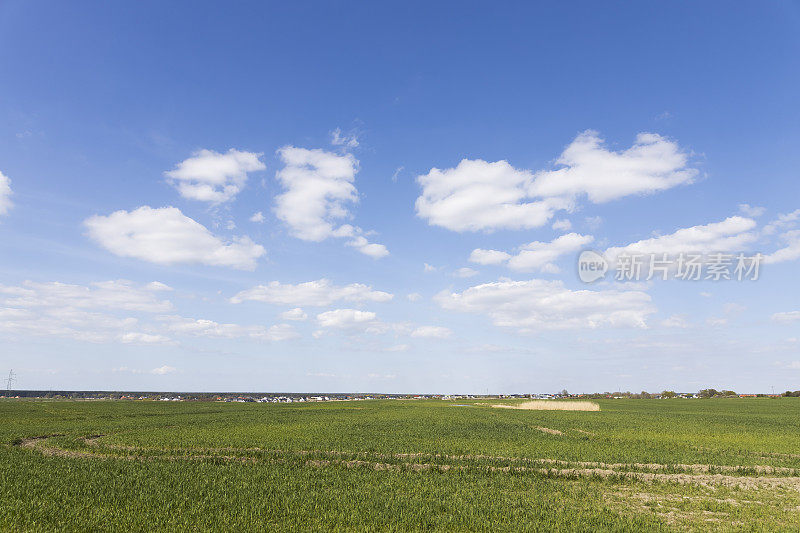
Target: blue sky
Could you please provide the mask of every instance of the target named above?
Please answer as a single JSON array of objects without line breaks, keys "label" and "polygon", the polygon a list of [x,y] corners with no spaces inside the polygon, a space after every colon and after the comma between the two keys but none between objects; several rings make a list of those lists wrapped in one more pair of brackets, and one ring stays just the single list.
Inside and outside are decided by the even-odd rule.
[{"label": "blue sky", "polygon": [[[500,392],[728,388],[753,392],[800,388],[799,230],[800,7],[795,1],[745,5],[564,2],[538,5],[462,3],[215,3],[193,2],[81,3],[4,1],[0,7],[0,368],[15,368],[20,388],[74,389],[446,392]],[[633,252],[762,254],[765,258],[757,281],[614,281],[615,257]],[[576,261],[584,248],[602,252],[612,263],[606,279],[588,285],[578,280]]]}]

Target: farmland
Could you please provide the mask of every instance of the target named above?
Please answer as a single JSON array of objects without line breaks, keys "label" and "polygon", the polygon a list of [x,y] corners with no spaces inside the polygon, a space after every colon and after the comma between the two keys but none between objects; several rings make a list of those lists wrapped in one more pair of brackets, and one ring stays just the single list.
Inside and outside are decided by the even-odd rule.
[{"label": "farmland", "polygon": [[569,530],[573,531],[776,530],[800,529],[800,398],[773,399],[647,400],[599,400],[600,411],[492,408],[503,401],[388,400],[294,404],[173,403],[113,401],[0,401],[0,529],[5,530],[296,530]]}]

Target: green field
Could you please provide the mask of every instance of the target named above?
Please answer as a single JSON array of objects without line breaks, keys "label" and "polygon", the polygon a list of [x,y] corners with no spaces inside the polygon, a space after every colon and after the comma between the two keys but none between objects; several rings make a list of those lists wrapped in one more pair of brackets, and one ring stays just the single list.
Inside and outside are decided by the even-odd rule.
[{"label": "green field", "polygon": [[0,529],[13,531],[204,530],[229,531],[344,530],[360,531],[475,530],[581,531],[762,530],[800,530],[800,399],[647,400],[603,400],[600,412],[493,409],[487,401],[398,400],[291,404],[256,404],[101,401],[0,401]]}]

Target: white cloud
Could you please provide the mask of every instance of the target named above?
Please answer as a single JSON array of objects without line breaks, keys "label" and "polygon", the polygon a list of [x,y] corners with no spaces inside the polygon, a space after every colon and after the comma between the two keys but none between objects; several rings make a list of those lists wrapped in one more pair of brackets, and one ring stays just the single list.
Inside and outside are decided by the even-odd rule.
[{"label": "white cloud", "polygon": [[355,248],[362,253],[375,259],[379,259],[389,255],[389,252],[385,245],[374,243],[370,243],[364,236],[359,234],[361,232],[360,228],[356,228],[348,225],[342,225],[336,232],[337,236],[344,236],[344,233],[350,233],[346,235],[352,239],[345,244]]},{"label": "white cloud", "polygon": [[294,329],[288,324],[274,325],[268,328],[260,325],[243,326],[238,324],[226,323],[219,323],[209,320],[188,318],[174,315],[159,317],[164,323],[167,330],[173,333],[201,337],[226,339],[247,338],[264,341],[278,341],[292,339],[298,336]]},{"label": "white cloud", "polygon": [[503,280],[471,287],[460,293],[442,292],[434,298],[442,308],[456,311],[487,314],[495,325],[523,330],[613,327],[646,327],[646,317],[655,312],[648,294],[638,291],[607,291],[571,290],[566,288],[561,281],[549,281],[535,279],[527,281],[517,281]]},{"label": "white cloud", "polygon": [[257,259],[265,254],[264,247],[256,244],[248,237],[238,237],[227,243],[215,236],[204,226],[183,214],[175,207],[154,208],[144,206],[132,211],[117,211],[107,216],[95,215],[84,222],[90,238],[117,256],[135,258],[163,265],[183,263],[199,263],[215,266],[225,266],[243,270],[254,270]]},{"label": "white cloud", "polygon": [[456,277],[463,278],[467,278],[472,277],[478,274],[478,271],[468,267],[463,267],[456,270],[453,274]]},{"label": "white cloud", "polygon": [[304,312],[302,308],[298,307],[284,312],[280,315],[282,319],[287,320],[298,321],[302,321],[306,320],[308,315]]},{"label": "white cloud", "polygon": [[367,311],[363,311],[352,309],[337,309],[317,314],[317,319],[321,327],[329,327],[342,329],[359,328],[363,328],[371,324],[375,323],[377,318],[376,313]]},{"label": "white cloud", "polygon": [[317,149],[307,149],[288,146],[277,151],[285,166],[276,175],[285,190],[275,198],[275,215],[286,224],[293,236],[308,241],[319,242],[331,237],[349,238],[348,245],[373,258],[385,257],[389,253],[384,245],[369,243],[362,229],[348,224],[336,227],[338,221],[352,216],[346,205],[358,202],[358,192],[353,183],[358,169],[358,161],[350,154],[337,154]]},{"label": "white cloud", "polygon": [[455,231],[490,231],[498,229],[522,229],[543,226],[556,210],[570,208],[570,201],[562,198],[525,201],[533,198],[527,193],[533,181],[533,175],[530,171],[514,169],[507,161],[490,162],[464,159],[454,168],[441,170],[433,167],[428,174],[418,176],[417,181],[422,187],[422,195],[417,198],[415,206],[418,215],[432,225],[440,226]]},{"label": "white cloud", "polygon": [[260,223],[264,222],[265,218],[262,212],[258,212],[254,213],[249,219],[250,222],[259,223]]},{"label": "white cloud", "polygon": [[763,207],[752,206],[745,203],[743,204],[739,204],[739,211],[743,214],[748,217],[755,218],[763,215],[767,210]]},{"label": "white cloud", "polygon": [[452,336],[452,332],[449,328],[436,326],[420,326],[413,330],[410,335],[416,338],[430,338],[445,339]]},{"label": "white cloud", "polygon": [[395,169],[395,170],[391,178],[392,182],[397,182],[400,173],[404,170],[404,166],[400,166]]},{"label": "white cloud", "polygon": [[412,302],[416,302],[422,298],[421,294],[414,292],[416,293],[411,293],[407,295],[407,299]]},{"label": "white cloud", "polygon": [[11,180],[0,171],[0,215],[6,215],[13,205],[10,199],[12,193],[11,184]]},{"label": "white cloud", "polygon": [[336,128],[335,130],[331,132],[331,144],[335,146],[341,146],[350,149],[355,148],[359,146],[359,142],[355,133],[343,134],[340,128]]},{"label": "white cloud", "polygon": [[169,311],[173,307],[169,301],[157,299],[155,293],[164,290],[165,285],[156,282],[142,286],[138,286],[129,281],[119,280],[93,283],[87,286],[67,284],[56,282],[24,282],[19,286],[0,286],[0,332],[13,335],[56,337],[95,343],[120,342],[130,344],[170,344],[170,339],[146,330],[135,317],[125,315],[129,313],[155,313]]},{"label": "white cloud", "polygon": [[535,241],[520,247],[516,256],[502,251],[477,249],[473,250],[470,256],[470,261],[482,264],[498,264],[507,263],[510,268],[520,271],[528,271],[537,270],[549,273],[557,273],[560,269],[553,263],[561,256],[581,249],[594,240],[590,235],[580,235],[576,233],[570,233],[558,237],[550,242],[543,242]]},{"label": "white cloud", "polygon": [[164,173],[169,183],[176,188],[184,198],[215,203],[225,202],[233,199],[242,189],[246,182],[248,172],[258,171],[266,168],[259,158],[262,154],[231,149],[224,154],[204,149],[194,153],[192,157],[178,163],[175,169]]},{"label": "white cloud", "polygon": [[386,302],[393,298],[392,294],[374,290],[368,285],[356,283],[343,286],[336,286],[326,279],[322,279],[296,284],[283,284],[275,280],[265,285],[260,285],[240,292],[229,300],[233,303],[239,303],[249,300],[285,305],[322,307],[330,305],[338,301],[357,302]]},{"label": "white cloud", "polygon": [[592,230],[597,230],[601,226],[603,222],[603,218],[600,216],[595,216],[591,217],[586,217],[584,221],[588,228]]},{"label": "white cloud", "polygon": [[742,251],[756,239],[757,235],[751,231],[756,227],[756,222],[751,219],[738,216],[732,216],[720,222],[680,229],[671,234],[643,240],[621,247],[612,247],[605,251],[606,257],[612,260],[622,254],[644,254],[655,253],[678,254],[682,252],[689,253],[709,253],[733,251]]},{"label": "white cloud", "polygon": [[152,369],[149,373],[156,375],[164,375],[176,372],[177,370],[176,368],[168,365],[164,365],[157,368]]},{"label": "white cloud", "polygon": [[768,264],[772,264],[796,259],[800,257],[800,230],[790,230],[781,235],[781,239],[786,245],[786,246],[764,257],[764,263]]},{"label": "white cloud", "polygon": [[53,282],[41,282],[25,281],[19,286],[0,286],[0,301],[5,305],[22,308],[40,308],[105,309],[146,312],[164,312],[173,308],[170,301],[157,299],[154,293],[164,289],[165,285],[155,281],[140,288],[128,280],[94,282],[86,286]]},{"label": "white cloud", "polygon": [[563,255],[580,250],[593,241],[593,237],[589,235],[582,235],[575,233],[570,233],[558,237],[550,242],[543,242],[535,241],[522,246],[518,254],[508,260],[509,268],[520,271],[540,270],[553,273],[558,272],[558,268],[553,262]]},{"label": "white cloud", "polygon": [[0,308],[0,315],[3,319],[0,323],[0,332],[12,335],[55,337],[93,343],[131,342],[131,338],[125,336],[139,327],[137,319],[130,317],[121,318],[109,314],[92,312],[66,308],[45,308],[37,310],[31,310],[15,308]]},{"label": "white cloud", "polygon": [[145,345],[150,344],[170,344],[173,342],[167,337],[162,335],[137,332],[128,332],[119,336],[119,341],[125,344],[141,344]]},{"label": "white cloud", "polygon": [[559,219],[554,221],[552,225],[552,229],[559,231],[569,231],[572,227],[571,222],[567,219]]},{"label": "white cloud", "polygon": [[688,155],[675,143],[661,136],[651,133],[639,133],[632,147],[620,152],[610,151],[603,147],[603,141],[596,132],[586,131],[579,135],[564,151],[556,162],[564,168],[538,173],[531,189],[533,195],[545,197],[585,195],[594,203],[602,203],[632,195],[653,193],[691,182],[697,174],[697,170],[688,168]]},{"label": "white cloud", "polygon": [[469,261],[475,263],[485,265],[498,265],[507,261],[512,256],[506,252],[495,250],[475,249],[470,253]]},{"label": "white cloud", "polygon": [[434,272],[438,270],[438,268],[434,266],[427,263],[424,263],[423,269],[425,273]]},{"label": "white cloud", "polygon": [[409,350],[410,346],[407,344],[400,344],[396,345],[393,345],[388,347],[384,349],[384,351],[389,352],[404,352]]},{"label": "white cloud", "polygon": [[416,179],[423,189],[416,202],[416,214],[430,223],[455,231],[491,231],[499,229],[521,229],[539,227],[547,223],[558,210],[572,209],[579,197],[586,196],[590,202],[602,203],[631,195],[652,193],[693,181],[697,170],[687,167],[688,157],[674,142],[652,133],[640,133],[631,148],[620,152],[607,150],[596,132],[586,131],[578,136],[564,151],[555,163],[561,167],[555,170],[533,172],[512,167],[507,161],[490,162],[464,159],[456,167],[443,170],[436,168]]},{"label": "white cloud", "polygon": [[779,214],[777,218],[765,226],[761,232],[765,235],[771,235],[781,230],[794,227],[800,219],[800,208],[792,212],[784,214]]},{"label": "white cloud", "polygon": [[358,161],[350,154],[336,154],[317,149],[312,150],[288,146],[277,151],[285,166],[276,176],[286,190],[276,197],[275,209],[277,217],[288,225],[293,236],[304,240],[318,242],[334,235],[334,221],[349,216],[346,204],[359,201],[357,191],[353,183],[358,167]]},{"label": "white cloud", "polygon": [[771,316],[771,318],[774,322],[785,323],[800,322],[800,311],[791,311],[789,312],[782,312],[776,313]]},{"label": "white cloud", "polygon": [[173,288],[163,283],[156,281],[148,283],[145,287],[149,290],[154,291],[173,291]]},{"label": "white cloud", "polygon": [[153,344],[175,344],[168,334],[228,339],[245,337],[265,341],[278,341],[297,337],[297,333],[289,324],[279,324],[268,327],[259,325],[249,326],[219,323],[210,320],[187,318],[175,315],[159,315],[152,321],[144,323],[138,318],[120,313],[163,313],[174,308],[169,301],[159,299],[157,294],[171,289],[163,283],[153,282],[140,286],[128,281],[121,280],[93,283],[87,286],[65,284],[56,282],[38,283],[28,281],[18,286],[0,286],[0,333],[59,337],[94,343]]}]

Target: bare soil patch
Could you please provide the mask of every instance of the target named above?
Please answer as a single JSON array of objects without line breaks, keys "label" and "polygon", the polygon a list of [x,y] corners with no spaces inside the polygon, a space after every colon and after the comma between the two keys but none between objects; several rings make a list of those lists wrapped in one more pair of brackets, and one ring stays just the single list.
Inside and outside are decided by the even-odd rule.
[{"label": "bare soil patch", "polygon": [[598,403],[587,401],[569,401],[547,400],[534,400],[513,405],[499,404],[492,404],[491,407],[498,408],[529,410],[549,410],[572,411],[600,411],[600,407]]}]

